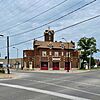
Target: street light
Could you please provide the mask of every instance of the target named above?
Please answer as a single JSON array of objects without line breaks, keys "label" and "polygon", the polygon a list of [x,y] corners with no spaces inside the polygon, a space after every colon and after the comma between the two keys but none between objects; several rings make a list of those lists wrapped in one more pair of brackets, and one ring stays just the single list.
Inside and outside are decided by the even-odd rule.
[{"label": "street light", "polygon": [[5,35],[0,35],[2,37]]},{"label": "street light", "polygon": [[15,47],[12,48],[15,48],[17,51],[17,59],[18,57],[18,51],[19,49]]},{"label": "street light", "polygon": [[12,48],[15,48],[17,51],[17,61],[16,59],[17,68],[18,70],[19,66],[18,55],[18,51],[19,49],[15,47]]},{"label": "street light", "polygon": [[[68,43],[68,66],[67,71],[68,73],[70,69],[70,65],[69,56],[69,41]],[[67,43],[66,39],[65,38],[61,38],[64,39],[66,42]]]},{"label": "street light", "polygon": [[[7,70],[8,74],[10,74],[9,65],[9,36],[7,36]],[[5,35],[0,35],[2,37]]]}]

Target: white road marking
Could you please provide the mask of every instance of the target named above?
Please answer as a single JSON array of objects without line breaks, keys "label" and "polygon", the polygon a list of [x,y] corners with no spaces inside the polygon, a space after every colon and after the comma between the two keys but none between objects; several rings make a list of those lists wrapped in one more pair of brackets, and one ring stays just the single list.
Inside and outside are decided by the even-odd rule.
[{"label": "white road marking", "polygon": [[11,79],[0,79],[0,81],[9,80],[13,80]]},{"label": "white road marking", "polygon": [[[79,82],[71,80],[67,80],[69,79],[66,77],[58,79],[56,79],[54,78],[50,80],[51,79],[43,81],[46,82],[51,82],[55,80],[59,82],[57,82],[55,83],[60,83],[64,81],[64,82],[67,81],[80,84],[87,85],[91,86],[98,87],[100,88],[100,85],[95,85],[88,83],[83,82]],[[59,81],[59,80],[60,80],[61,81]]]},{"label": "white road marking", "polygon": [[44,90],[35,88],[28,87],[17,85],[10,84],[0,83],[1,86],[5,86],[14,88],[26,90],[36,92],[45,94],[59,97],[67,99],[76,100],[91,100],[89,99],[83,98],[75,96],[64,94],[56,92]]},{"label": "white road marking", "polygon": [[[42,81],[32,80],[27,80],[29,81],[33,81],[34,83],[34,81],[38,83],[42,83],[47,85],[51,85],[59,87],[66,89],[69,89],[81,92],[87,93],[93,95],[100,96],[100,94],[95,93],[91,92],[90,92],[83,90],[78,89],[66,86],[58,85],[54,83],[50,83]],[[25,78],[24,80],[26,80]],[[33,83],[32,82],[32,84],[33,84]],[[35,82],[35,84],[36,84],[36,83]]]},{"label": "white road marking", "polygon": [[99,85],[95,85],[88,83],[80,82],[69,80],[62,80],[55,83],[59,83],[64,82],[66,81],[74,83],[82,84],[83,85],[87,85],[91,86],[98,87],[100,88],[100,86]]}]

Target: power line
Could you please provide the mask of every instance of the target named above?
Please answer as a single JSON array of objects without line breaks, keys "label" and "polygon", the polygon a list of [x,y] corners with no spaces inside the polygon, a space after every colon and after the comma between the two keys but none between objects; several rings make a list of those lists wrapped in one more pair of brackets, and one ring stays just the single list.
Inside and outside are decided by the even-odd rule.
[{"label": "power line", "polygon": [[[92,17],[82,21],[78,22],[74,24],[60,29],[55,31],[56,33],[69,28],[73,27],[86,22],[97,18],[100,17],[100,15],[99,15]],[[37,37],[33,39],[28,40],[15,44],[14,44],[10,46],[18,45],[31,41],[35,39],[42,38],[44,35]]]},{"label": "power line", "polygon": [[88,19],[84,20],[74,24],[60,29],[55,31],[55,32],[59,32],[66,29],[70,28],[75,26],[86,22],[90,20],[92,20],[96,18],[100,17],[100,15],[99,15],[92,17]]},{"label": "power line", "polygon": [[[36,2],[32,4],[28,7],[20,11],[23,12],[25,12],[26,11],[37,4],[43,0],[37,0]],[[15,16],[19,15],[17,14],[13,15]],[[21,14],[23,13],[19,13]],[[15,10],[14,9],[14,11],[15,11]]]},{"label": "power line", "polygon": [[[82,1],[79,1],[79,2],[71,6],[66,9],[61,11],[60,13],[68,10],[80,4]],[[58,16],[59,12],[58,14],[53,15],[51,18]],[[49,19],[50,19],[50,18],[49,17]]]},{"label": "power line", "polygon": [[59,6],[69,0],[65,0],[61,2],[56,5],[55,5],[52,7],[42,12],[31,18],[26,20],[21,23],[19,23],[15,25],[1,31],[0,32],[4,31],[9,30],[16,27],[29,21],[45,13]]},{"label": "power line", "polygon": [[[80,1],[74,4],[66,9],[60,11],[60,13],[61,15],[61,12],[65,12],[66,11],[73,8],[73,7],[77,6],[83,2],[83,1],[84,0]],[[55,13],[54,15],[53,13],[53,16],[49,18],[50,20],[50,18],[54,18],[59,15],[59,13]],[[48,19],[48,18],[47,17],[46,21]]]},{"label": "power line", "polygon": [[[20,13],[19,14],[22,14],[26,11],[30,9],[28,8],[30,8],[35,5],[39,3],[39,2],[43,0],[38,0],[38,1],[31,5],[27,8],[23,10],[23,13],[22,12]],[[7,19],[9,21],[7,23],[3,24],[4,26],[8,23],[12,21],[14,21],[9,19],[11,18]],[[10,12],[12,15],[12,12],[15,13],[13,12],[17,10],[16,8],[14,11],[11,11]],[[16,14],[14,15],[13,13],[13,18],[15,15],[15,18],[18,14]],[[40,7],[35,7],[37,8],[41,7],[39,6]]]},{"label": "power line", "polygon": [[24,34],[28,32],[30,32],[43,27],[54,22],[63,18],[81,9],[91,4],[97,0],[94,0],[90,2],[72,11],[58,18],[51,21],[47,23],[32,29],[22,32],[12,35],[9,36],[12,37],[19,35]]},{"label": "power line", "polygon": [[[31,5],[27,8],[22,11],[24,12],[18,13],[21,14],[22,14],[26,11],[28,10],[33,6],[37,4],[41,1],[43,0],[40,0]],[[10,22],[14,20],[11,20],[7,19],[10,20],[6,23],[2,25],[5,25]],[[37,6],[34,10],[33,8],[33,11],[41,7],[40,5],[38,8]],[[16,16],[19,14],[15,14],[15,15],[13,13],[13,16],[17,17]],[[17,10],[16,8],[13,12]],[[11,10],[11,12],[12,12],[12,11]]]},{"label": "power line", "polygon": [[[31,39],[24,41],[14,44],[13,44],[8,47],[11,47],[17,45],[18,45],[31,41],[35,39],[41,38],[45,35],[40,36],[32,39]],[[8,48],[5,46],[3,47],[0,48],[1,49]]]},{"label": "power line", "polygon": [[[78,25],[86,22],[97,18],[100,17],[100,15],[99,15],[92,17],[82,21],[78,22],[74,24],[60,29],[55,31],[56,33],[64,30]],[[41,38],[45,35],[41,35],[43,36],[40,36],[30,40],[30,41],[36,39]],[[27,41],[29,41],[28,39]],[[25,42],[26,42],[26,41],[25,40]]]},{"label": "power line", "polygon": [[[100,17],[100,13],[99,15],[97,15],[93,17],[87,19],[76,23],[72,25],[65,27],[55,31],[55,33],[59,32],[66,29],[73,27],[78,25],[89,21],[97,18]],[[10,47],[17,45],[18,45],[31,41],[35,39],[41,38],[45,35],[40,36],[32,39],[31,39],[24,41],[14,44],[10,45]],[[7,47],[3,47],[1,48],[0,49],[2,49]]]},{"label": "power line", "polygon": [[[28,10],[30,8],[34,6],[43,0],[37,0],[36,2],[32,4],[28,7],[20,11],[24,12]],[[17,5],[17,4],[16,3],[16,5]],[[17,8],[18,8],[18,7],[17,6]]]},{"label": "power line", "polygon": [[69,0],[65,0],[56,5],[46,10],[35,16],[23,22],[25,23],[41,15],[55,8],[59,6]]}]

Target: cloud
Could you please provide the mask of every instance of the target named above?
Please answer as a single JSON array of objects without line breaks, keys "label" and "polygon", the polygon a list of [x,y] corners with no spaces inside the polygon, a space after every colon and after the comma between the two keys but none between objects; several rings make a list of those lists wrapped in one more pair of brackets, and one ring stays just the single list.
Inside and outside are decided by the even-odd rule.
[{"label": "cloud", "polygon": [[[0,9],[1,7],[0,14],[0,30],[7,29],[7,28],[17,24],[17,23],[21,23],[30,18],[44,11],[61,2],[63,1],[61,0],[7,0],[0,3]],[[75,23],[83,20],[89,18],[98,14],[100,14],[100,1],[98,0],[96,2],[68,16],[49,25],[47,25],[34,31],[26,33],[22,35],[11,38],[10,39],[11,44],[16,43],[37,37],[43,35],[44,30],[48,28],[46,27],[50,26],[52,29],[57,30],[64,27],[71,25]],[[13,28],[9,30],[6,30],[4,31],[5,35],[17,34],[18,33],[23,32],[30,29],[40,26],[65,14],[87,3],[93,0],[68,0],[63,4],[56,8],[51,10],[44,14],[33,19],[28,22]],[[55,39],[59,41],[60,39],[61,41],[61,37],[67,37],[65,38],[69,41],[72,40],[77,42],[80,38],[84,36],[91,37],[95,37],[97,41],[97,47],[100,48],[99,40],[100,40],[99,34],[100,30],[99,25],[100,27],[100,18],[98,18],[93,20],[92,20],[83,24],[64,30],[55,34]],[[22,56],[22,51],[23,49],[32,48],[32,41],[25,44],[17,46],[19,49],[20,47],[20,56]],[[2,45],[6,45],[5,41],[3,39],[1,44],[0,42],[0,47],[2,47]],[[95,54],[95,57],[99,57],[99,55]],[[13,57],[15,56],[15,53],[12,54],[14,55],[10,55]],[[3,57],[4,56],[7,54],[3,53]],[[43,38],[39,39],[42,40]],[[32,6],[33,5],[35,6]]]}]

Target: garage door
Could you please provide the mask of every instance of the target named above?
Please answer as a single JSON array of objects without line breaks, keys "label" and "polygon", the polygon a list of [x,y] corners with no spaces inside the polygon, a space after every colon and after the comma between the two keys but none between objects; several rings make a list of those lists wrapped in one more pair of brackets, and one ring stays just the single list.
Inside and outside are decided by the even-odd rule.
[{"label": "garage door", "polygon": [[48,70],[48,62],[41,62],[41,70]]},{"label": "garage door", "polygon": [[59,62],[53,62],[53,70],[59,70]]}]

